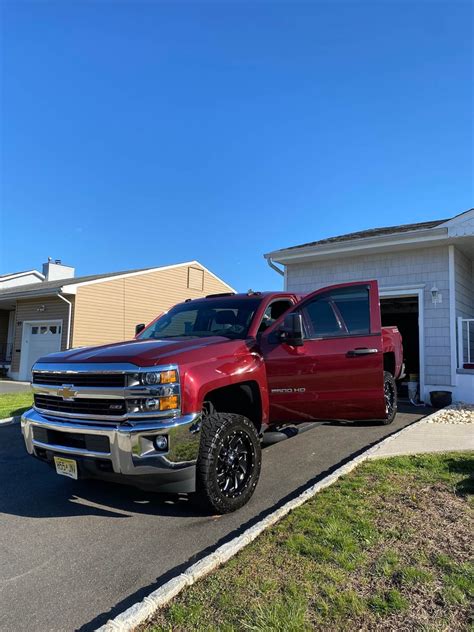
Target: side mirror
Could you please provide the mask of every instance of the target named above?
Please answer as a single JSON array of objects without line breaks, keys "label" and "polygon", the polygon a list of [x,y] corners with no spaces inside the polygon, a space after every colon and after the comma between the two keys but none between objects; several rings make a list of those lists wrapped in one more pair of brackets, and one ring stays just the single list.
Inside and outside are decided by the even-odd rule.
[{"label": "side mirror", "polygon": [[279,335],[280,341],[292,346],[303,346],[303,329],[302,314],[293,312],[285,316],[283,325]]},{"label": "side mirror", "polygon": [[135,336],[137,336],[140,332],[144,330],[146,326],[144,323],[140,323],[142,324],[137,324],[135,327]]}]

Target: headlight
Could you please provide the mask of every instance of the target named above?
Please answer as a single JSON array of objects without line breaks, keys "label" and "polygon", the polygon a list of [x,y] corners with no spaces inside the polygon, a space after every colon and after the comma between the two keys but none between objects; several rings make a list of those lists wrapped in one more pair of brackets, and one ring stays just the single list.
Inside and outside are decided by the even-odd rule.
[{"label": "headlight", "polygon": [[159,372],[147,372],[143,374],[142,375],[142,382],[147,385],[155,385],[160,383],[160,379],[161,375]]},{"label": "headlight", "polygon": [[140,374],[140,380],[143,385],[149,386],[161,384],[170,384],[178,382],[177,370],[173,370],[161,371],[147,371]]}]

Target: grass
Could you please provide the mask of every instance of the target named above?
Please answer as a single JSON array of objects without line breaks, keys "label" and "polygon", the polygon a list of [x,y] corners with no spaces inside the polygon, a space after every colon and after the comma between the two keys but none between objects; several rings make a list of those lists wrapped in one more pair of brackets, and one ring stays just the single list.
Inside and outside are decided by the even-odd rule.
[{"label": "grass", "polygon": [[32,406],[33,400],[32,392],[26,392],[0,394],[0,419],[19,415]]},{"label": "grass", "polygon": [[148,632],[199,630],[208,631],[297,632],[309,630],[396,630],[400,629],[447,630],[474,630],[470,612],[474,597],[474,567],[472,563],[473,485],[474,455],[469,453],[394,458],[367,462],[285,518],[217,571],[184,591],[142,628]]}]

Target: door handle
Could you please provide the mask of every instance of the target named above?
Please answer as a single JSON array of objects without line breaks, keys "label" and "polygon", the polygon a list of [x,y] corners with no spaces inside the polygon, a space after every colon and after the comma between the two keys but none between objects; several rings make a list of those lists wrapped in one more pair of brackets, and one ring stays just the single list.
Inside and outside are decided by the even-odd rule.
[{"label": "door handle", "polygon": [[370,348],[357,348],[347,352],[347,356],[350,357],[355,357],[367,355],[374,354],[378,353],[378,349]]}]

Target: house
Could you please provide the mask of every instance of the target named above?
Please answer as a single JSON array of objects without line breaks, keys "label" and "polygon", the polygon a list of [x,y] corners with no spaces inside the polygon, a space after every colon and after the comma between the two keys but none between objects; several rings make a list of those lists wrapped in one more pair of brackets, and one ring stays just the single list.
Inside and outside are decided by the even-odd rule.
[{"label": "house", "polygon": [[231,287],[198,262],[194,261],[166,266],[78,277],[74,277],[75,269],[50,259],[43,267],[43,273],[32,271],[0,276],[0,366],[12,379],[29,380],[31,367],[40,356],[74,347],[111,343],[133,338],[136,324],[149,322],[175,304],[188,298],[197,298],[209,294],[233,291]]},{"label": "house", "polygon": [[383,325],[397,325],[403,336],[408,379],[419,382],[420,398],[426,402],[430,400],[430,390],[451,390],[454,399],[474,403],[474,208],[449,219],[367,230],[285,248],[264,255],[270,266],[284,276],[284,285],[287,290],[300,293],[305,293],[327,285],[350,281],[378,279],[380,289],[382,318]]}]

